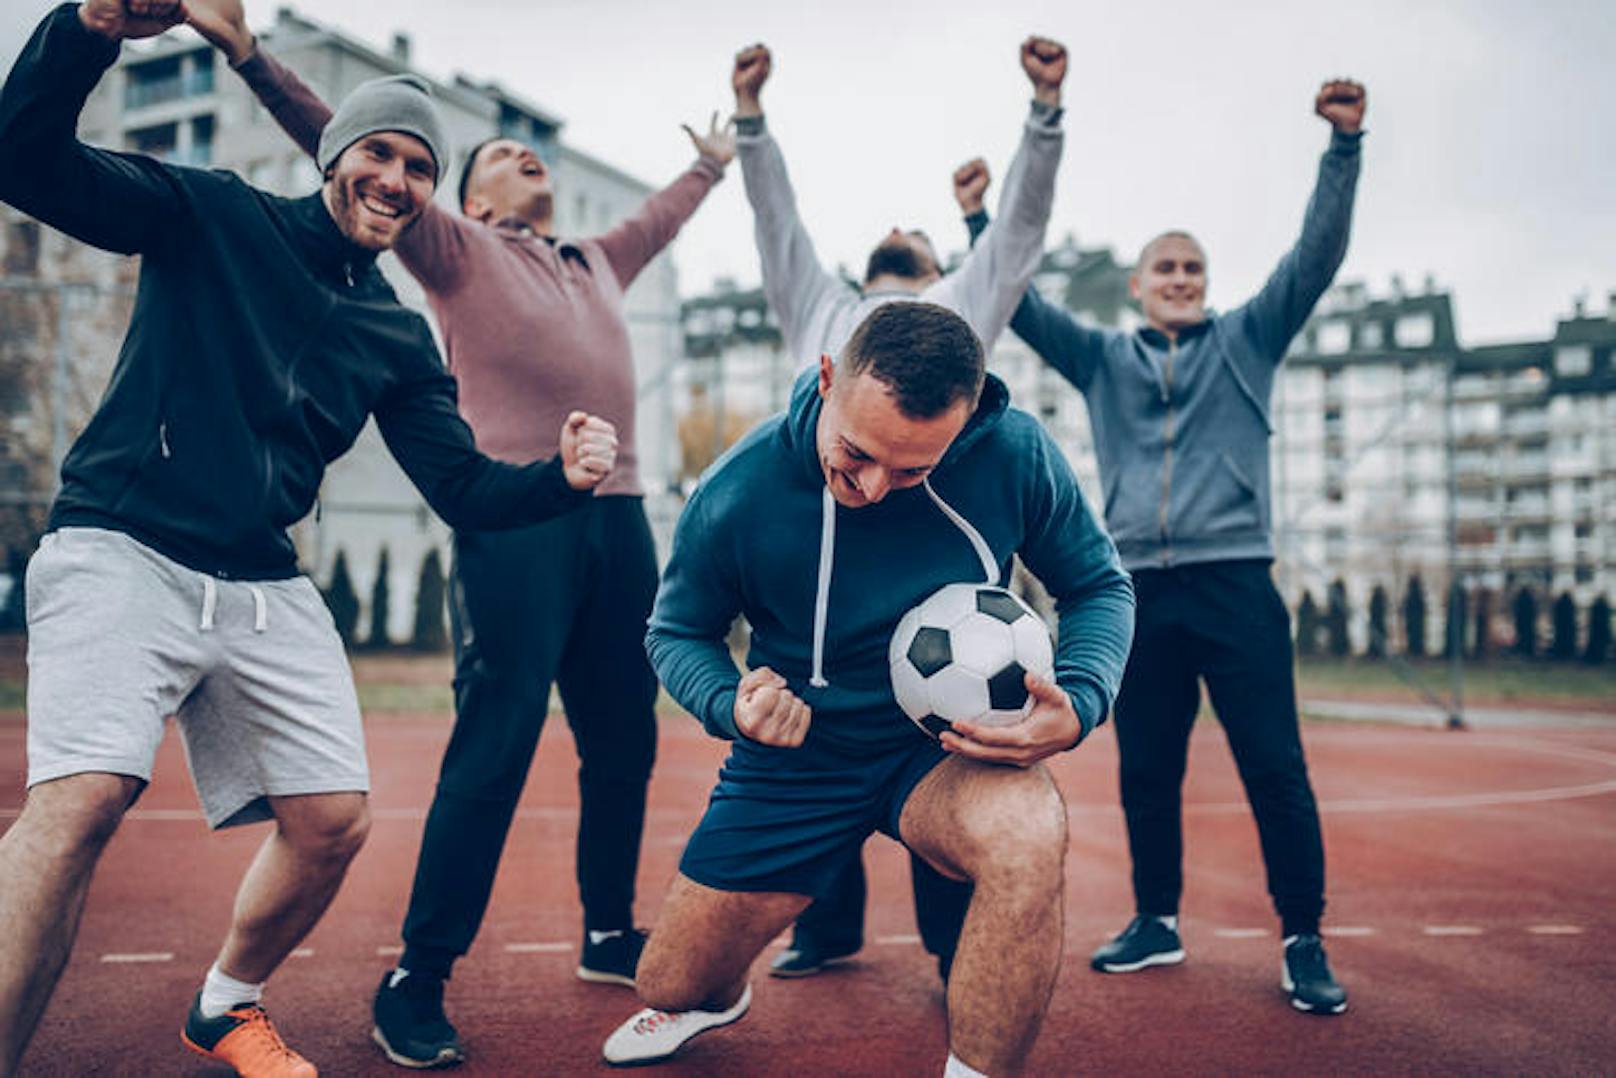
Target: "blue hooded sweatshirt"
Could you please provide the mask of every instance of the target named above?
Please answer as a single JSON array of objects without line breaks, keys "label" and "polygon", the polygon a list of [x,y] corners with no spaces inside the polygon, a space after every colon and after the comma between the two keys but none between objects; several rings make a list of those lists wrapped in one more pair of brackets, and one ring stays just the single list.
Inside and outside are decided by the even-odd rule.
[{"label": "blue hooded sweatshirt", "polygon": [[787,412],[764,421],[707,470],[678,522],[671,556],[650,618],[647,646],[652,665],[671,695],[719,738],[738,739],[733,712],[740,675],[724,641],[736,615],[744,614],[752,629],[748,667],[769,666],[813,710],[806,746],[857,757],[906,745],[922,734],[899,710],[890,687],[888,642],[903,613],[943,585],[955,582],[1007,583],[1016,553],[1056,600],[1059,620],[1054,680],[1070,695],[1085,735],[1104,719],[1118,689],[1131,642],[1134,607],[1132,585],[1109,538],[1089,510],[1060,450],[1031,416],[1010,407],[1003,382],[989,374],[979,406],[926,481],[854,510],[836,504],[825,483],[814,439],[821,408],[815,368],[798,377]]}]

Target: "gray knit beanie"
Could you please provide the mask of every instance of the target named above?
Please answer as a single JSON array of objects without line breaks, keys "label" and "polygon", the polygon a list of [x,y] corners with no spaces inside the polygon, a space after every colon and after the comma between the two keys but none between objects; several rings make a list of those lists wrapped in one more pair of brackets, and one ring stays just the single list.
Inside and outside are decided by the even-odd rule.
[{"label": "gray knit beanie", "polygon": [[361,84],[343,101],[322,131],[317,149],[316,162],[322,172],[327,171],[345,149],[364,136],[380,131],[396,131],[419,138],[427,147],[434,160],[438,179],[442,176],[445,142],[442,122],[432,98],[429,85],[418,76],[406,74],[370,80]]}]

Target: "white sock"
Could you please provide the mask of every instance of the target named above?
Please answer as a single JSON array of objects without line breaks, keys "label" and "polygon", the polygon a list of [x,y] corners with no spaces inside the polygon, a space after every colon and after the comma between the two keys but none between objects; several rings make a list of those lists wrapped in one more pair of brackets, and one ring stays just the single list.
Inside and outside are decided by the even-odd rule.
[{"label": "white sock", "polygon": [[1178,920],[1177,915],[1157,915],[1156,919],[1170,930],[1177,932]]},{"label": "white sock", "polygon": [[945,1078],[988,1078],[983,1072],[978,1071],[958,1058],[954,1053],[950,1052],[943,1073]]},{"label": "white sock", "polygon": [[201,1015],[205,1018],[217,1018],[233,1007],[241,1004],[256,1003],[261,999],[264,987],[263,983],[252,984],[235,979],[223,973],[216,962],[209,970],[203,983],[199,1007]]},{"label": "white sock", "polygon": [[616,930],[596,930],[590,929],[588,933],[589,942],[593,945],[597,945],[607,939],[624,935],[625,930],[620,929]]}]

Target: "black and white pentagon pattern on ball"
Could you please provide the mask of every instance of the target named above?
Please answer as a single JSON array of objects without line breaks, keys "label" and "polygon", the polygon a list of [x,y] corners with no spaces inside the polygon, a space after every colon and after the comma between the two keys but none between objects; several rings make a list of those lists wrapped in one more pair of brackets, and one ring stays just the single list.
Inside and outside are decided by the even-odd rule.
[{"label": "black and white pentagon pattern on ball", "polygon": [[934,737],[961,719],[1003,726],[1022,720],[1030,706],[1023,677],[1028,670],[1046,678],[1052,676],[1053,650],[1047,627],[1027,605],[1005,589],[981,584],[946,585],[908,612],[900,622],[888,649],[894,695],[904,713]]}]

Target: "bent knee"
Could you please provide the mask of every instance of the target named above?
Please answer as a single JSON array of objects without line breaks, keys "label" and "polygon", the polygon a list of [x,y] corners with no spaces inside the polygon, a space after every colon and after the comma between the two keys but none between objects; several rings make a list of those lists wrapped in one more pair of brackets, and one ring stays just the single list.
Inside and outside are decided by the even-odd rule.
[{"label": "bent knee", "polygon": [[367,799],[361,794],[337,794],[279,799],[276,806],[277,821],[282,837],[302,854],[332,860],[349,860],[358,853],[367,838],[371,822]]},{"label": "bent knee", "polygon": [[85,773],[43,782],[30,789],[18,824],[65,852],[76,850],[98,850],[107,844],[144,784],[142,780],[128,776],[94,773]]},{"label": "bent knee", "polygon": [[1021,870],[1042,862],[1058,868],[1063,861],[1068,839],[1066,807],[1054,783],[1041,767],[1021,772],[999,789],[990,803],[966,814],[962,825],[983,874],[998,868]]}]

